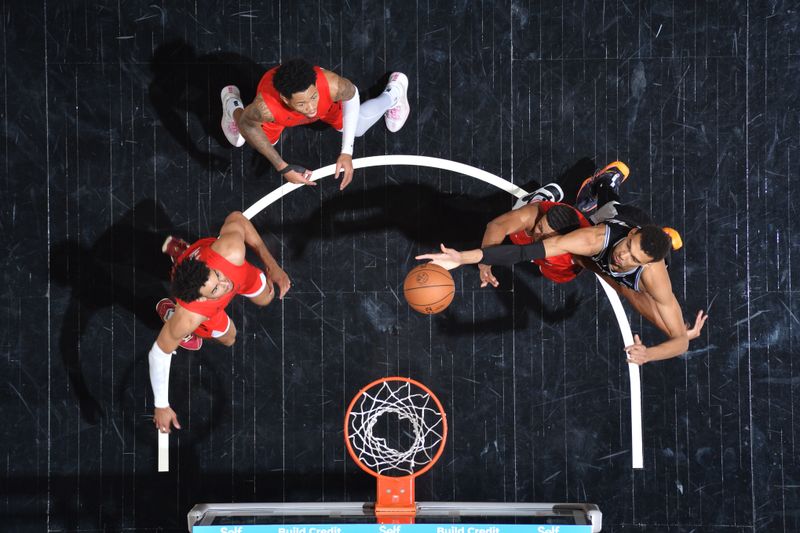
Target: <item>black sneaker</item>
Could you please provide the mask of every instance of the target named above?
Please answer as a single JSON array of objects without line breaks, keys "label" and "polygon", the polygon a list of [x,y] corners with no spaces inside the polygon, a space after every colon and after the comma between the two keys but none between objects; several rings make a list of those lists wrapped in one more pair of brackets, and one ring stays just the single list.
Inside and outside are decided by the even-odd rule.
[{"label": "black sneaker", "polygon": [[577,194],[575,207],[585,213],[589,213],[593,211],[597,208],[597,184],[604,182],[611,186],[614,191],[618,193],[620,185],[629,177],[629,169],[627,165],[620,161],[614,161],[584,181]]}]

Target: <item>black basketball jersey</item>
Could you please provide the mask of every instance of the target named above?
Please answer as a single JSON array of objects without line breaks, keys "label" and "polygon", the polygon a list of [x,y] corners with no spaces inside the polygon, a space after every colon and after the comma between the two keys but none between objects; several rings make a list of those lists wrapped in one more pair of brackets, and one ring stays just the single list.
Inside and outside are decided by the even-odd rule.
[{"label": "black basketball jersey", "polygon": [[591,258],[599,267],[602,271],[613,278],[619,283],[632,289],[639,292],[639,281],[643,271],[643,266],[638,266],[631,270],[624,272],[617,272],[611,269],[611,258],[615,246],[627,236],[631,229],[638,226],[628,224],[616,219],[611,219],[601,222],[606,225],[603,249]]}]

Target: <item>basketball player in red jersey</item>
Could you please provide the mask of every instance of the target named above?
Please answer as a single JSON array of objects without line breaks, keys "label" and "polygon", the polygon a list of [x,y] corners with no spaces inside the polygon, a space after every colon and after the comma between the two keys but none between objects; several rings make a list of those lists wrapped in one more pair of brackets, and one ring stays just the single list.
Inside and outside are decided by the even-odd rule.
[{"label": "basketball player in red jersey", "polygon": [[[559,185],[551,183],[539,189],[523,199],[521,203],[512,210],[494,219],[488,224],[482,240],[481,248],[500,244],[507,236],[513,244],[520,245],[530,244],[555,235],[563,235],[579,228],[589,227],[591,223],[576,208],[560,202],[564,195]],[[572,254],[563,255],[534,260],[533,263],[538,266],[543,276],[557,283],[565,283],[574,279],[584,269],[573,260]],[[490,284],[495,288],[499,286],[499,282],[493,274],[490,265],[478,264],[482,289]]]},{"label": "basketball player in red jersey", "polygon": [[300,166],[287,163],[274,148],[285,128],[311,123],[320,120],[342,132],[342,148],[335,167],[334,177],[338,179],[340,171],[345,173],[339,189],[343,189],[352,181],[353,171],[352,159],[354,138],[362,135],[383,116],[390,132],[401,130],[411,110],[407,98],[408,78],[400,72],[392,73],[385,90],[379,97],[360,103],[359,93],[354,84],[345,78],[300,59],[294,59],[267,71],[260,81],[255,99],[246,108],[242,105],[239,89],[231,84],[223,88],[221,96],[223,108],[222,129],[229,142],[238,148],[246,142],[269,160],[276,170],[290,182],[316,186],[309,178],[312,172]]},{"label": "basketball player in red jersey", "polygon": [[[163,250],[174,258],[175,264],[172,277],[172,292],[177,301],[177,306],[167,299],[161,301],[157,308],[165,321],[164,325],[149,353],[150,380],[154,395],[154,424],[162,432],[169,433],[172,425],[181,429],[176,414],[169,405],[168,394],[169,371],[172,355],[179,345],[183,346],[195,336],[216,341],[226,346],[233,346],[236,336],[236,328],[224,309],[237,294],[242,294],[259,306],[267,306],[275,296],[274,284],[278,285],[280,299],[286,294],[291,284],[289,278],[272,256],[252,223],[239,212],[233,212],[226,219],[217,238],[202,239],[189,246],[185,242],[169,237]],[[255,251],[267,269],[262,271],[244,259],[247,246]]]}]

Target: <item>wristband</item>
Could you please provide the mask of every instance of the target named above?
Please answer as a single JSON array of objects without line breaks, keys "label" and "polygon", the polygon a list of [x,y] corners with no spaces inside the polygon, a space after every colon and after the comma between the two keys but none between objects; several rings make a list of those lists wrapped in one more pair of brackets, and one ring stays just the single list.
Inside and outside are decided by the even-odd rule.
[{"label": "wristband", "polygon": [[299,165],[292,164],[288,164],[286,167],[278,171],[280,175],[284,175],[289,172],[294,171],[303,174],[307,171],[307,169]]}]

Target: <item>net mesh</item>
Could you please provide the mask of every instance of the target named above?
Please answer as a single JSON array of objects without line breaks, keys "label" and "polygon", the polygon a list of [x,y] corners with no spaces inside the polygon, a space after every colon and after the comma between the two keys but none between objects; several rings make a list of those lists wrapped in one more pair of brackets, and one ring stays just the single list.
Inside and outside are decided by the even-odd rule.
[{"label": "net mesh", "polygon": [[367,390],[361,395],[352,409],[348,420],[350,444],[359,461],[374,472],[386,476],[401,476],[410,475],[422,468],[433,460],[443,439],[443,416],[429,394],[424,390],[406,381],[385,381]]}]

